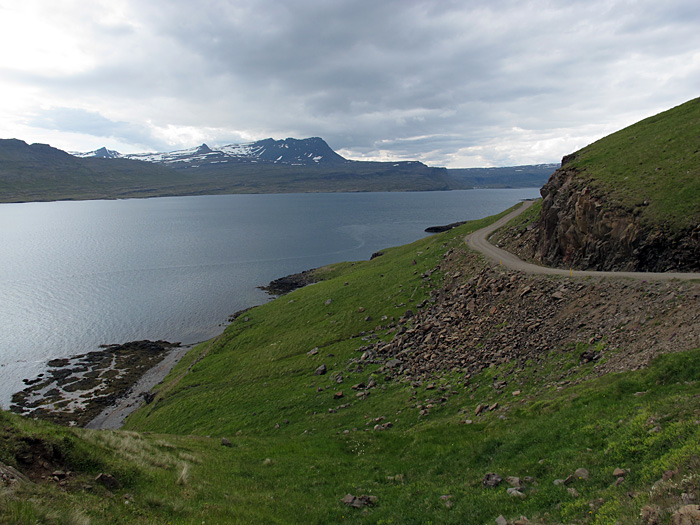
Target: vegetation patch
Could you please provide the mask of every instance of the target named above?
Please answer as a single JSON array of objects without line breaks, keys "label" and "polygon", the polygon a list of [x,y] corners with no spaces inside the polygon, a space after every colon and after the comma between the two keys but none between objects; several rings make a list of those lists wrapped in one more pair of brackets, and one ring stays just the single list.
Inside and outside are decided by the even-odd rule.
[{"label": "vegetation patch", "polygon": [[664,226],[673,231],[696,227],[700,220],[700,149],[697,144],[700,133],[700,99],[694,99],[679,106],[639,122],[589,145],[564,160],[563,168],[580,170],[580,177],[611,201],[639,217],[644,225]]}]

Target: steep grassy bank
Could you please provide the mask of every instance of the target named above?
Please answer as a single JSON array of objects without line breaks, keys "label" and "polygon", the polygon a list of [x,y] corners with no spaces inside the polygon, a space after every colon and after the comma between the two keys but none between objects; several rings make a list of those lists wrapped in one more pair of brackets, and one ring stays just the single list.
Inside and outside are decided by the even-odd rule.
[{"label": "steep grassy bank", "polygon": [[548,266],[594,270],[670,272],[675,271],[694,272],[700,269],[700,99],[695,99],[607,136],[564,158],[561,166],[541,189],[543,199],[537,220],[526,229],[509,232],[499,240],[509,249]]},{"label": "steep grassy bank", "polygon": [[606,137],[565,158],[564,168],[580,170],[580,178],[586,183],[590,184],[611,203],[624,208],[637,215],[643,225],[666,226],[670,231],[696,227],[700,219],[700,97],[646,119]]},{"label": "steep grassy bank", "polygon": [[[448,315],[439,307],[457,292],[480,291],[469,326],[443,335],[455,351],[470,354],[488,346],[496,335],[509,332],[525,334],[518,344],[523,347],[538,334],[530,311],[549,297],[533,298],[544,285],[578,291],[613,289],[617,294],[644,293],[661,310],[648,319],[645,303],[634,298],[645,326],[657,326],[659,335],[674,318],[674,309],[700,297],[698,285],[649,285],[648,289],[566,279],[536,280],[487,268],[463,246],[463,236],[494,217],[390,250],[370,261],[333,265],[324,269],[326,279],[243,314],[220,337],[196,347],[163,382],[154,401],[128,419],[128,432],[98,432],[54,427],[3,414],[0,461],[29,473],[46,462],[33,476],[39,484],[14,483],[1,490],[0,521],[15,523],[493,523],[500,514],[513,521],[524,515],[533,523],[636,523],[642,512],[668,521],[676,505],[700,496],[695,470],[700,452],[700,340],[672,338],[676,350],[691,350],[658,358],[648,369],[598,376],[629,350],[620,346],[638,328],[604,304],[579,305],[590,294],[561,299],[556,309],[580,315],[559,343],[547,343],[538,358],[503,358],[472,374],[465,365],[439,369],[422,378],[386,359],[373,343],[415,336],[418,328]],[[504,325],[498,313],[509,304],[525,313]],[[598,325],[598,337],[585,339],[576,324]],[[495,488],[482,485],[486,473],[497,473],[505,480]],[[352,507],[341,502],[346,494],[372,496]],[[121,485],[108,487],[94,478],[100,473],[111,474]],[[518,493],[508,494],[506,477],[520,477]],[[498,289],[489,283],[513,278],[518,287]],[[26,449],[45,449],[44,442],[56,453],[27,455]],[[617,320],[616,324],[599,323],[600,316]],[[52,475],[56,469],[72,471],[64,477]],[[480,329],[456,340],[472,326]]]}]

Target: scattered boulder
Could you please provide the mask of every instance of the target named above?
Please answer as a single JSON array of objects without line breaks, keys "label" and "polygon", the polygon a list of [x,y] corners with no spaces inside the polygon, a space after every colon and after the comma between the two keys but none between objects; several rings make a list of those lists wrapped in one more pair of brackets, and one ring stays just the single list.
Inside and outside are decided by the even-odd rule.
[{"label": "scattered boulder", "polygon": [[640,514],[640,523],[644,525],[661,525],[662,521],[662,512],[661,508],[657,505],[647,505],[641,509]]},{"label": "scattered boulder", "polygon": [[30,483],[30,480],[24,475],[11,466],[0,463],[0,486],[4,486],[19,482]]},{"label": "scattered boulder", "polygon": [[579,479],[587,480],[589,477],[589,473],[587,469],[583,468],[579,468],[574,472],[574,476]]},{"label": "scattered boulder", "polygon": [[526,497],[524,493],[514,487],[509,487],[507,490],[508,495],[512,497],[517,497],[521,499],[523,499]]},{"label": "scattered boulder", "polygon": [[322,364],[315,370],[314,375],[322,375],[326,374],[327,370],[327,368],[325,364]]},{"label": "scattered boulder", "polygon": [[316,347],[311,350],[307,352],[307,356],[311,356],[316,355],[320,352],[319,351],[318,347]]},{"label": "scattered boulder", "polygon": [[397,367],[401,365],[401,361],[398,359],[394,358],[386,362],[385,367],[385,368],[392,369]]},{"label": "scattered boulder", "polygon": [[509,476],[506,478],[506,482],[512,487],[518,488],[522,487],[522,483],[520,478],[518,477],[513,476]]},{"label": "scattered boulder", "polygon": [[110,490],[115,490],[121,488],[121,485],[119,481],[111,475],[109,474],[100,473],[95,477],[95,481],[99,483],[106,488]]},{"label": "scattered boulder", "polygon": [[676,511],[671,518],[670,525],[694,525],[700,523],[700,505],[685,505]]},{"label": "scattered boulder", "polygon": [[487,473],[483,479],[482,483],[484,487],[495,487],[499,485],[503,480],[501,476],[496,473]]},{"label": "scattered boulder", "polygon": [[361,508],[365,506],[372,506],[378,504],[378,498],[375,496],[359,495],[361,496],[354,496],[348,493],[341,501],[346,505],[355,508]]}]

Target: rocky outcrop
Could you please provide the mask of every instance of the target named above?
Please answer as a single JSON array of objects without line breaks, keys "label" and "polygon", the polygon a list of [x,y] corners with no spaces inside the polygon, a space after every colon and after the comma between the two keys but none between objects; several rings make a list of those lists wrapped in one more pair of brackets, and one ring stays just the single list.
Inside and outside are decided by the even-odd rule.
[{"label": "rocky outcrop", "polygon": [[609,200],[588,183],[576,169],[566,168],[566,156],[563,161],[563,167],[556,171],[541,191],[543,199],[541,213],[535,227],[528,236],[533,250],[532,257],[543,264],[560,267],[599,270],[654,271],[700,271],[700,224],[693,229],[674,232],[658,227],[648,227],[639,219],[640,209],[648,203],[643,202],[637,210],[629,210]]}]

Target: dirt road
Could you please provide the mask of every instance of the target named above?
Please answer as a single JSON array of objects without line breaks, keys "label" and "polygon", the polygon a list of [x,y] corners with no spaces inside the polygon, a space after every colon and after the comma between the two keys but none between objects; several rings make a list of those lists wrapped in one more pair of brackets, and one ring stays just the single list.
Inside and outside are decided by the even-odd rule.
[{"label": "dirt road", "polygon": [[524,201],[522,206],[492,224],[465,237],[466,244],[471,249],[479,252],[492,261],[511,269],[533,274],[556,275],[580,277],[590,276],[595,277],[621,277],[642,280],[670,280],[675,279],[686,280],[700,279],[700,273],[691,273],[669,272],[660,273],[644,272],[622,272],[570,270],[540,266],[523,261],[511,253],[496,247],[487,241],[490,235],[505,224],[525,211],[532,205],[534,201]]}]

